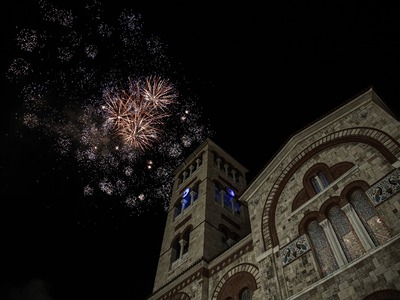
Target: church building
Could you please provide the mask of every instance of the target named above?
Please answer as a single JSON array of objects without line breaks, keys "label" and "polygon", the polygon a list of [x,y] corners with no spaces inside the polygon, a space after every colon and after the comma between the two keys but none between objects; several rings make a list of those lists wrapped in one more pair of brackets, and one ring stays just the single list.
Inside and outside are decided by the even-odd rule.
[{"label": "church building", "polygon": [[333,111],[292,136],[269,161],[251,182],[245,181],[248,170],[210,139],[205,140],[176,171],[153,290],[148,300],[308,300],[316,299],[351,300],[400,300],[400,122],[372,88],[351,99]]}]

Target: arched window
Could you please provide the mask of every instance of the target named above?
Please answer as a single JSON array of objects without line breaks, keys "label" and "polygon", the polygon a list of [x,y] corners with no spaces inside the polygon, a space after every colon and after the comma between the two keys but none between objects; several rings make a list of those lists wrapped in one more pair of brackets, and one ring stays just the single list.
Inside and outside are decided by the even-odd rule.
[{"label": "arched window", "polygon": [[175,204],[174,207],[174,219],[182,213],[182,203],[180,198]]},{"label": "arched window", "polygon": [[320,192],[324,189],[329,185],[328,181],[324,172],[320,171],[312,177],[310,179],[312,185],[316,194]]},{"label": "arched window", "polygon": [[191,203],[191,191],[192,191],[190,187],[188,187],[183,191],[182,196],[182,211],[183,211],[188,208]]},{"label": "arched window", "polygon": [[251,293],[250,291],[247,287],[243,289],[240,293],[239,299],[242,300],[251,300]]},{"label": "arched window", "polygon": [[183,233],[176,236],[172,243],[171,248],[171,259],[172,267],[178,266],[187,255],[189,251],[190,239],[190,235],[192,228],[190,225]]},{"label": "arched window", "polygon": [[239,216],[241,213],[241,206],[240,202],[237,201],[235,193],[228,187],[227,186],[226,191],[224,194],[224,201],[223,206],[233,214],[237,216]]},{"label": "arched window", "polygon": [[176,237],[172,244],[172,252],[171,254],[172,262],[174,262],[180,258],[180,248],[179,237]]},{"label": "arched window", "polygon": [[[314,255],[321,271],[323,277],[344,266],[348,263],[360,257],[375,247],[388,241],[391,237],[390,231],[383,219],[379,214],[372,202],[364,191],[368,189],[368,185],[364,182],[358,181],[350,184],[344,188],[341,197],[333,197],[324,202],[321,207],[319,212],[311,212],[306,215],[300,223],[299,232],[308,234]],[[327,218],[321,221],[323,215]]]},{"label": "arched window", "polygon": [[178,200],[174,206],[174,219],[180,215],[193,204],[197,201],[198,197],[199,184],[197,182],[197,184],[192,187],[194,188],[188,187],[186,187],[182,192],[181,198]]},{"label": "arched window", "polygon": [[184,233],[182,239],[183,242],[181,247],[183,248],[182,253],[182,255],[186,255],[184,254],[188,253],[189,247],[190,235],[190,231],[188,228]]},{"label": "arched window", "polygon": [[213,190],[215,190],[214,194],[214,198],[216,202],[222,205],[222,189],[223,191],[221,184],[217,183],[219,182],[214,182],[215,189]]},{"label": "arched window", "polygon": [[242,205],[238,200],[237,202],[236,192],[231,187],[227,186],[224,189],[223,186],[218,182],[214,182],[215,190],[215,194],[214,198],[216,202],[228,210],[233,214],[237,216],[241,216]]},{"label": "arched window", "polygon": [[299,190],[292,203],[292,211],[294,211],[316,195],[320,193],[324,190],[338,178],[350,170],[355,164],[348,162],[341,162],[330,167],[324,163],[318,163],[314,165],[306,171],[303,177],[303,188]]},{"label": "arched window", "polygon": [[384,221],[379,215],[374,206],[360,186],[354,187],[354,185],[342,194],[347,199],[339,198],[331,198],[324,203],[321,208],[321,213],[328,218],[318,221],[320,214],[311,213],[303,219],[301,227],[303,232],[305,230],[309,237],[315,257],[320,268],[322,276],[326,276],[341,267],[363,255],[369,251],[374,247],[383,243],[390,239],[390,232]]},{"label": "arched window", "polygon": [[222,277],[227,278],[226,281],[221,288],[216,298],[213,297],[213,299],[220,300],[251,300],[253,296],[254,291],[257,290],[257,283],[255,277],[250,272],[242,271],[237,272],[232,275],[228,274],[233,272],[232,270],[224,276]]},{"label": "arched window", "polygon": [[219,225],[219,230],[221,233],[221,241],[223,248],[230,247],[236,243],[240,238],[238,234],[232,231],[224,225],[220,224],[222,225]]},{"label": "arched window", "polygon": [[359,239],[347,217],[343,210],[337,205],[330,208],[327,214],[329,220],[335,232],[342,249],[346,257],[348,262],[349,262],[362,255],[366,252],[359,240]]},{"label": "arched window", "polygon": [[376,210],[365,194],[363,190],[357,189],[351,192],[349,196],[349,202],[353,207],[362,223],[376,246],[385,243],[390,237],[390,233],[382,217],[378,215]]},{"label": "arched window", "polygon": [[303,178],[303,183],[305,190],[306,188],[307,193],[310,198],[324,190],[330,183],[334,181],[334,177],[329,168],[325,163],[318,163],[310,168],[305,174]]},{"label": "arched window", "polygon": [[221,233],[221,241],[223,245],[227,245],[227,242],[229,238],[229,229],[222,225],[221,226],[220,224],[219,229]]},{"label": "arched window", "polygon": [[230,187],[226,187],[226,189],[224,195],[224,207],[230,210],[233,210],[233,207],[235,199],[236,194],[235,193]]},{"label": "arched window", "polygon": [[322,275],[325,276],[331,273],[339,268],[339,266],[336,260],[327,238],[323,229],[320,225],[317,220],[312,220],[307,227],[307,232],[313,246],[314,253],[317,259]]}]

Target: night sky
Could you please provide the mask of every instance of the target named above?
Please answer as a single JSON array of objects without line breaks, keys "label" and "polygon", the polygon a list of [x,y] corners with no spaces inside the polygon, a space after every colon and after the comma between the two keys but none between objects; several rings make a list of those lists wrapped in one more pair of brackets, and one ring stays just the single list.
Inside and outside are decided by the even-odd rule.
[{"label": "night sky", "polygon": [[[299,2],[235,3],[208,1],[133,1],[111,0],[75,3],[71,1],[16,1],[3,2],[1,12],[1,81],[3,89],[1,115],[1,207],[0,212],[2,245],[0,298],[5,300],[66,299],[145,299],[151,294],[163,234],[172,170],[208,136],[248,169],[248,181],[252,180],[292,135],[372,86],[395,114],[399,116],[400,25],[399,10],[390,4],[340,1],[328,2],[315,1]],[[101,106],[114,86],[114,96],[129,88],[128,83],[155,74],[171,81],[177,96],[155,142],[143,152],[126,148],[116,151],[110,148],[121,142],[104,132]],[[101,140],[100,152],[92,152],[93,142]]]}]

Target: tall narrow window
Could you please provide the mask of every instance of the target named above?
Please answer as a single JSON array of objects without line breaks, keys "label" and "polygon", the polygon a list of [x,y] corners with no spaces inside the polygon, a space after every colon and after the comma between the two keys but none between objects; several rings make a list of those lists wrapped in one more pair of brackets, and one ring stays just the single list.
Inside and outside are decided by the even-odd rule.
[{"label": "tall narrow window", "polygon": [[189,251],[190,241],[190,234],[193,228],[189,227],[183,232],[183,233],[175,237],[175,238],[172,243],[171,248],[172,246],[171,253],[171,258],[172,268],[180,264],[187,255]]},{"label": "tall narrow window", "polygon": [[228,246],[229,232],[229,230],[223,226],[219,226],[221,227],[219,229],[221,233],[221,240],[222,244],[224,247]]},{"label": "tall narrow window", "polygon": [[[303,183],[305,191],[309,198],[309,199],[318,194],[328,187],[335,179],[338,174],[341,174],[341,168],[338,172],[337,165],[333,166],[332,169],[325,163],[317,163],[309,168],[305,173],[303,177]],[[346,169],[347,165],[343,165],[343,169]],[[303,198],[307,195],[302,195]],[[343,164],[337,164],[341,166]]]},{"label": "tall narrow window", "polygon": [[339,268],[338,264],[335,258],[328,241],[323,229],[315,219],[308,224],[307,231],[313,246],[313,249],[316,257],[319,264],[322,275],[325,276],[331,273]]},{"label": "tall narrow window", "polygon": [[239,239],[239,235],[229,229],[223,225],[219,225],[219,230],[221,233],[221,237],[222,247],[227,248],[225,247],[230,247],[236,243]]},{"label": "tall narrow window", "polygon": [[172,262],[174,262],[180,258],[180,247],[179,238],[176,238],[173,243],[172,246]]},{"label": "tall narrow window", "polygon": [[245,288],[242,292],[241,290],[240,296],[240,300],[251,300],[251,294],[249,289],[247,288]]},{"label": "tall narrow window", "polygon": [[192,198],[192,192],[191,188],[188,187],[183,191],[182,196],[182,211],[183,211],[188,208],[191,204]]},{"label": "tall narrow window", "polygon": [[174,209],[174,218],[178,217],[180,215],[193,204],[197,201],[198,197],[199,184],[197,184],[192,187],[194,188],[187,187],[183,190],[181,199],[175,204]]},{"label": "tall narrow window", "polygon": [[241,207],[240,203],[236,201],[236,194],[234,190],[229,187],[226,187],[226,192],[224,193],[224,197],[223,206],[228,209],[234,214],[236,215],[240,215]]},{"label": "tall narrow window", "polygon": [[174,209],[174,219],[180,215],[182,211],[181,206],[182,208],[181,201],[179,201],[175,204]]},{"label": "tall narrow window", "polygon": [[183,255],[187,253],[189,249],[190,230],[186,230],[183,236],[183,248],[182,253]]},{"label": "tall narrow window", "polygon": [[349,202],[353,207],[368,233],[376,246],[385,243],[390,237],[390,233],[384,221],[378,214],[375,208],[361,189],[351,192]]},{"label": "tall narrow window", "polygon": [[232,210],[232,203],[235,196],[234,192],[228,187],[227,187],[224,195],[224,199],[223,203],[224,207],[229,209]]},{"label": "tall narrow window", "polygon": [[222,204],[222,188],[217,182],[213,183],[215,184],[214,194],[214,198],[217,203]]},{"label": "tall narrow window", "polygon": [[349,262],[362,255],[366,252],[365,251],[356,234],[346,215],[340,208],[337,204],[328,211],[328,218],[331,223],[334,230],[348,262]]},{"label": "tall narrow window", "polygon": [[323,172],[319,172],[319,173],[312,177],[311,178],[310,180],[315,192],[318,193],[320,192],[328,186],[329,184],[326,177]]}]

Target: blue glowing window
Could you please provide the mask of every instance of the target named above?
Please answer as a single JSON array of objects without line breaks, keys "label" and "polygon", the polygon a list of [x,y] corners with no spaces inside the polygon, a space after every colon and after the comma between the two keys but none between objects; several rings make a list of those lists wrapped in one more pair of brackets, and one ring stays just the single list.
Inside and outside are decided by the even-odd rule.
[{"label": "blue glowing window", "polygon": [[188,187],[183,191],[182,197],[184,198],[188,196],[190,192],[191,189]]},{"label": "blue glowing window", "polygon": [[226,187],[226,190],[229,195],[229,196],[234,197],[236,196],[235,192],[229,187]]},{"label": "blue glowing window", "polygon": [[191,202],[191,196],[190,191],[191,193],[191,188],[188,187],[183,191],[182,196],[182,205],[184,210],[190,206]]},{"label": "blue glowing window", "polygon": [[190,199],[188,196],[187,198],[183,198],[182,204],[184,209],[186,209],[190,204]]}]

